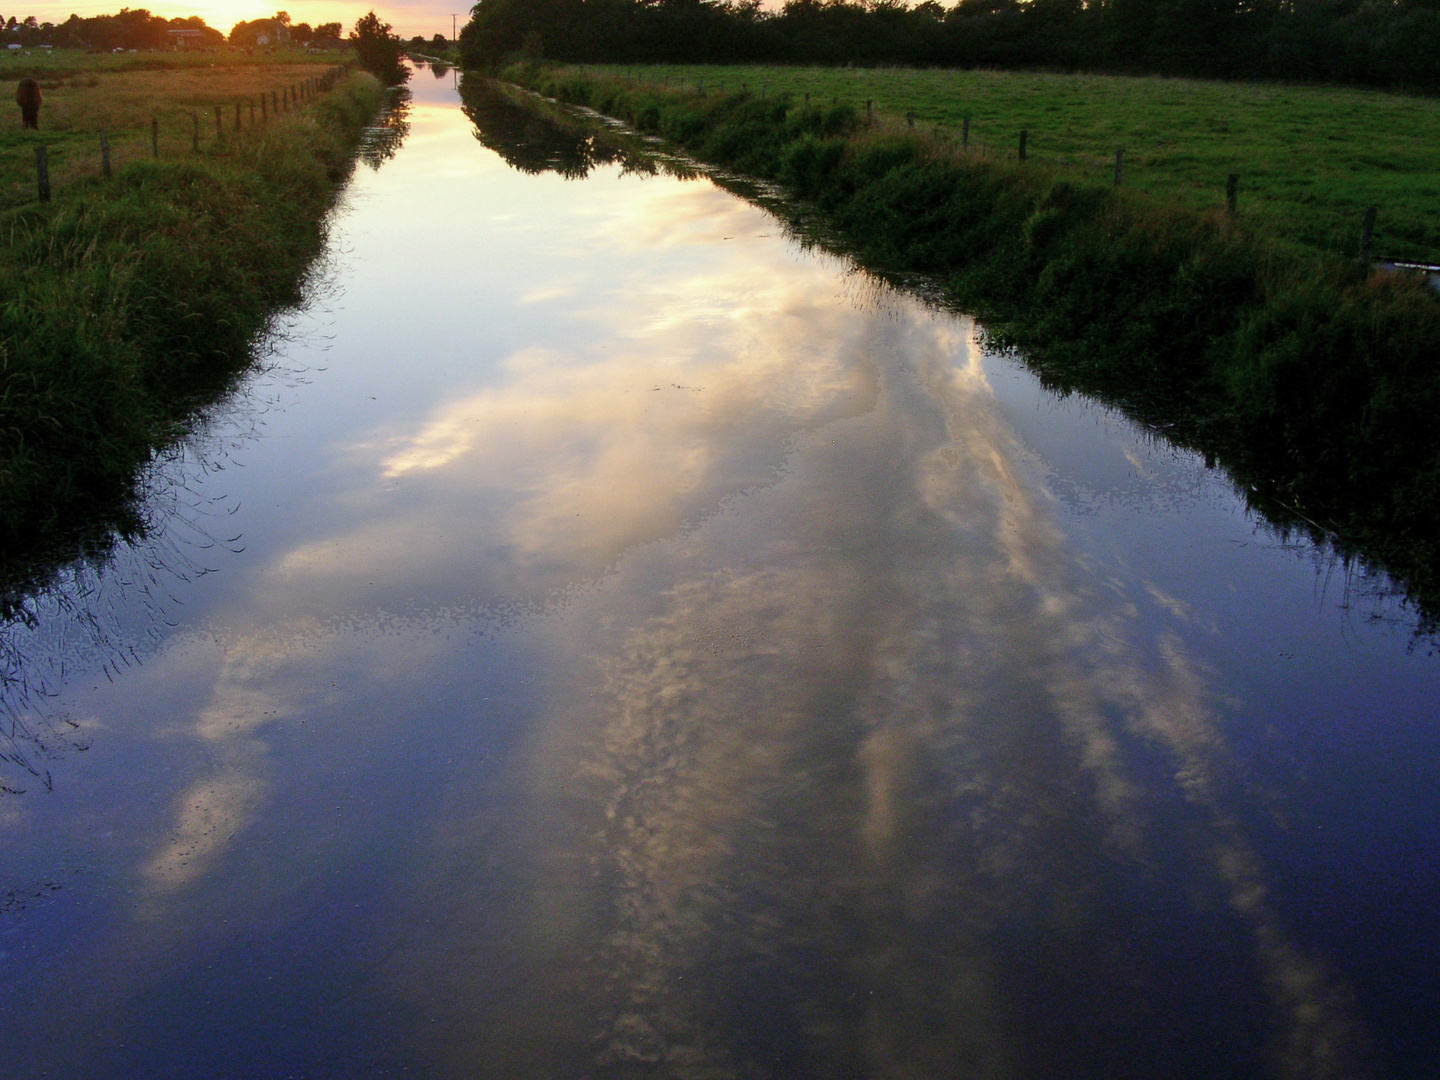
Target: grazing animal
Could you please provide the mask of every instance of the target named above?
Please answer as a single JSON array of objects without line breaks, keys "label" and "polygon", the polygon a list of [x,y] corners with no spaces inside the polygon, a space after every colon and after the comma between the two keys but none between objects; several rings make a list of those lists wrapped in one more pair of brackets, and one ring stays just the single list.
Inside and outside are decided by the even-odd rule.
[{"label": "grazing animal", "polygon": [[42,96],[38,83],[33,79],[26,78],[19,81],[16,93],[16,100],[21,112],[23,128],[38,130],[38,119]]}]

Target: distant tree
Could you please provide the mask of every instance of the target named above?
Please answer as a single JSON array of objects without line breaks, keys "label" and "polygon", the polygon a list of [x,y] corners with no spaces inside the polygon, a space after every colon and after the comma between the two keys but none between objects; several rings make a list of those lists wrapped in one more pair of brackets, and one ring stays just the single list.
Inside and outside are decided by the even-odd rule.
[{"label": "distant tree", "polygon": [[372,10],[358,20],[350,36],[361,65],[389,85],[398,85],[406,81],[409,72],[401,61],[402,42],[393,32],[391,25],[382,21]]},{"label": "distant tree", "polygon": [[315,27],[313,40],[340,40],[342,32],[342,24],[338,22],[321,23]]},{"label": "distant tree", "polygon": [[442,49],[447,46],[448,41],[443,34],[438,33],[433,36],[430,43],[432,48],[437,49]]},{"label": "distant tree", "polygon": [[314,38],[314,30],[307,22],[301,22],[300,24],[291,26],[291,33],[292,39],[299,43],[308,45]]}]

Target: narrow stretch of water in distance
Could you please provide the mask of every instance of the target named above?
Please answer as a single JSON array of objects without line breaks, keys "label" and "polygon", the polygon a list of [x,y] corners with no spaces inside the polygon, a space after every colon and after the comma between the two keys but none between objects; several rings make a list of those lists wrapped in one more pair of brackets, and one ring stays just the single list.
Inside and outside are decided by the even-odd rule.
[{"label": "narrow stretch of water in distance", "polygon": [[407,136],[356,172],[308,309],[287,318],[274,358],[153,481],[155,533],[99,574],[75,574],[8,635],[13,751],[1,800],[0,1002],[6,1078],[590,1079],[1421,1077],[1440,1075],[1439,664],[1393,602],[1251,519],[1225,478],[1100,406],[1050,395],[1019,365],[980,348],[974,327],[797,242],[774,217],[708,181],[565,157],[543,124],[483,98],[465,114],[451,79],[417,73]]}]

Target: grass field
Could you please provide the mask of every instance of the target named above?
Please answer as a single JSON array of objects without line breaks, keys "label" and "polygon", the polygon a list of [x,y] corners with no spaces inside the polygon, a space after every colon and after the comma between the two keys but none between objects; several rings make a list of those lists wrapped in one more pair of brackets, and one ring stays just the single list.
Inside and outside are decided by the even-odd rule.
[{"label": "grass field", "polygon": [[812,96],[814,103],[847,102],[864,109],[867,99],[893,122],[913,110],[917,129],[940,129],[958,142],[964,119],[970,118],[970,145],[978,153],[1015,158],[1020,130],[1028,130],[1028,157],[1042,163],[1063,163],[1102,180],[1113,175],[1115,150],[1125,148],[1123,184],[1201,209],[1224,208],[1227,174],[1239,174],[1239,217],[1243,223],[1325,250],[1356,255],[1365,207],[1378,207],[1375,254],[1440,262],[1440,100],[1361,90],[1159,78],[903,69],[657,66],[593,68],[594,72],[718,89]]},{"label": "grass field", "polygon": [[[13,81],[25,77],[40,79],[64,78],[76,74],[106,74],[131,71],[170,70],[213,67],[265,66],[315,63],[317,55],[300,48],[278,48],[260,51],[227,48],[212,52],[196,49],[145,50],[119,53],[92,53],[78,49],[48,49],[0,50],[0,81]],[[353,59],[353,54],[348,48],[324,55],[336,62]]]},{"label": "grass field", "polygon": [[[209,149],[216,141],[214,107],[221,106],[224,138],[233,138],[236,101],[278,91],[308,77],[322,75],[351,56],[344,52],[326,60],[294,49],[268,55],[175,53],[103,55],[58,50],[45,59],[50,68],[36,76],[44,96],[39,131],[24,131],[13,98],[14,77],[21,61],[0,58],[0,204],[3,208],[37,199],[35,147],[47,147],[52,188],[56,196],[82,179],[101,175],[100,130],[107,132],[113,168],[152,155],[149,130],[152,118],[158,120],[161,158],[193,153],[193,113],[199,113],[202,148]],[[242,125],[250,127],[248,107],[242,109]]]}]

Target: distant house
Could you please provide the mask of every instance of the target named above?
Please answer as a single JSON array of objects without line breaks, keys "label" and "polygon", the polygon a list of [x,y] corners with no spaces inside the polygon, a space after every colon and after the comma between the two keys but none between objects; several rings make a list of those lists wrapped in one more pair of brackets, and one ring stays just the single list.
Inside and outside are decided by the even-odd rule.
[{"label": "distant house", "polygon": [[257,35],[256,40],[256,45],[262,47],[273,45],[284,45],[290,43],[290,31],[287,25],[276,20],[259,20],[263,27]]},{"label": "distant house", "polygon": [[237,23],[230,33],[228,41],[231,45],[242,48],[264,48],[291,44],[291,31],[285,23],[272,19],[260,19],[251,21]]},{"label": "distant house", "polygon": [[197,29],[169,29],[167,33],[172,44],[178,48],[191,47],[202,43],[202,32]]}]

